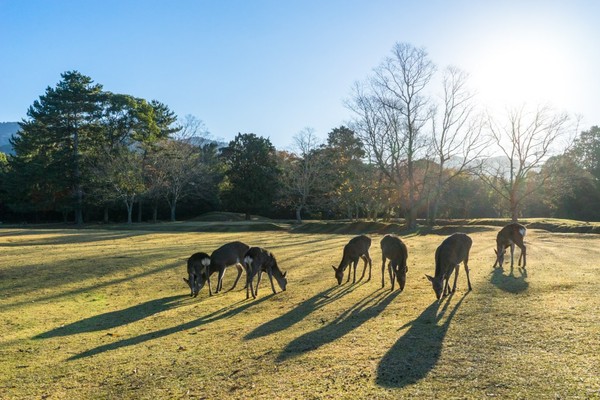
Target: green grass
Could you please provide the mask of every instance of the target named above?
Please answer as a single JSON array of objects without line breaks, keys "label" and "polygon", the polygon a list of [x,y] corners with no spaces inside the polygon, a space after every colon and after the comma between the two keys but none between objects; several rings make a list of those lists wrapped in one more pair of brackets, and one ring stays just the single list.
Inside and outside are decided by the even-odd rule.
[{"label": "green grass", "polygon": [[[470,263],[474,291],[467,293],[464,269],[460,273],[457,293],[438,304],[424,273],[433,273],[433,255],[436,247],[453,228],[441,228],[402,236],[409,250],[407,286],[402,294],[381,289],[380,239],[388,228],[362,224],[351,229],[372,232],[373,278],[367,282],[337,286],[331,265],[338,265],[344,244],[351,238],[349,224],[330,227],[317,221],[312,229],[287,226],[272,220],[248,224],[273,223],[283,230],[209,229],[211,222],[146,225],[146,229],[40,229],[2,228],[0,235],[0,399],[150,399],[297,398],[301,399],[412,398],[600,398],[600,235],[550,232],[530,227],[527,235],[528,271],[492,270],[496,226],[465,224],[474,241]],[[197,251],[210,251],[233,239],[271,249],[288,275],[288,291],[273,295],[265,276],[257,300],[246,300],[243,286],[209,298],[205,288],[195,300],[184,282],[186,257]],[[224,287],[230,288],[235,274],[229,270]],[[573,222],[551,221],[556,226]]]}]

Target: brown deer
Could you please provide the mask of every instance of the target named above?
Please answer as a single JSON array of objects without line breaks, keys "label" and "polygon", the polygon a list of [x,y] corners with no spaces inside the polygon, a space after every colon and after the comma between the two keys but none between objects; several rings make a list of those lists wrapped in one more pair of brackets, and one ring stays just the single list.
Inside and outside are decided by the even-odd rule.
[{"label": "brown deer", "polygon": [[437,299],[450,294],[449,279],[453,272],[455,272],[454,283],[451,293],[455,292],[459,270],[460,263],[464,261],[464,266],[467,277],[468,287],[468,291],[472,290],[469,274],[468,261],[469,253],[472,243],[472,239],[464,233],[455,233],[445,239],[436,250],[435,255],[435,277],[425,275],[431,282]]},{"label": "brown deer", "polygon": [[201,252],[197,252],[187,259],[187,265],[188,279],[184,278],[183,279],[191,289],[191,297],[196,297],[206,281],[206,270],[210,264],[210,257],[207,253]]},{"label": "brown deer", "polygon": [[[352,263],[354,268],[353,283],[356,283],[356,270],[359,259],[362,258],[364,262],[364,268],[360,280],[363,280],[368,262],[369,266],[369,275],[368,280],[371,280],[371,272],[372,262],[368,252],[371,244],[371,239],[363,234],[350,240],[344,247],[342,259],[338,267],[332,266],[335,272],[335,276],[339,285],[341,285],[346,267]],[[349,270],[347,282],[349,282],[351,270],[350,272]]]},{"label": "brown deer", "polygon": [[394,291],[395,280],[397,280],[401,291],[404,289],[406,281],[407,265],[407,260],[408,254],[406,246],[400,238],[394,235],[388,235],[390,234],[384,236],[380,243],[382,254],[382,289],[385,285],[385,269],[386,259],[391,260],[388,264],[388,269],[392,286],[391,290]]},{"label": "brown deer", "polygon": [[218,272],[218,279],[216,293],[221,292],[224,274],[227,267],[234,265],[236,266],[238,274],[233,285],[229,290],[233,290],[236,286],[244,269],[243,263],[244,257],[250,247],[242,242],[236,241],[225,244],[213,252],[210,257],[210,261],[209,272],[206,276],[206,280],[208,281],[209,295],[212,295],[210,277],[213,273]]},{"label": "brown deer", "polygon": [[526,247],[524,243],[524,238],[526,234],[526,227],[518,223],[510,223],[504,227],[498,232],[496,241],[497,243],[497,248],[495,249],[496,257],[496,261],[493,266],[494,269],[498,265],[501,269],[503,265],[506,248],[510,247],[511,259],[511,271],[513,270],[514,262],[514,253],[515,245],[519,247],[521,251],[518,262],[518,266],[521,266],[521,258],[523,261],[523,269],[526,269]]},{"label": "brown deer", "polygon": [[[267,272],[273,293],[276,294],[276,290],[273,283],[273,276],[276,279],[282,291],[285,291],[287,286],[287,272],[282,273],[273,254],[267,250],[259,247],[251,247],[245,255],[244,262],[246,269],[246,275],[247,279],[246,284],[246,298],[249,299],[249,292],[251,292],[253,298],[256,298],[258,294],[258,289],[263,271]],[[252,284],[253,280],[256,275],[258,276],[255,290]]]}]

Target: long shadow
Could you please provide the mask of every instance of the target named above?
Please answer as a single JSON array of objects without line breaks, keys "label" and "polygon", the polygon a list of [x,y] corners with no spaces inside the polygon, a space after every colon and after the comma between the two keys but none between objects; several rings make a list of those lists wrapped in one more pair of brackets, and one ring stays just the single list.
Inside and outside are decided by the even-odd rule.
[{"label": "long shadow", "polygon": [[[131,275],[92,285],[64,291],[55,294],[43,296],[43,298],[33,297],[32,299],[46,302],[58,299],[64,297],[74,295],[115,285],[152,275],[182,265],[181,260]],[[51,287],[52,284],[57,285],[71,283],[84,278],[72,277],[76,272],[70,274],[62,270],[55,270],[55,277],[48,278],[48,282],[44,282],[43,288]],[[14,295],[18,295],[29,292],[35,293],[35,289],[40,289],[31,286],[40,280],[39,276],[34,280],[27,280],[27,282],[21,281],[20,285],[17,290],[12,289],[5,298],[10,298]],[[5,302],[0,305],[0,311],[6,309],[17,307],[25,304],[29,304],[31,299],[10,303]],[[117,268],[116,266],[113,270],[98,270],[97,275],[108,274]],[[50,276],[53,267],[49,267],[43,277]],[[139,263],[130,267],[138,267]],[[3,289],[1,284],[0,289]],[[143,260],[141,262],[143,266]]]},{"label": "long shadow", "polygon": [[43,339],[66,336],[82,333],[111,329],[141,320],[155,314],[180,306],[182,304],[179,300],[190,297],[185,295],[177,295],[153,300],[124,309],[98,315],[75,322],[49,331],[35,336],[34,339]]},{"label": "long shadow", "polygon": [[194,328],[216,321],[234,316],[246,310],[271,298],[275,294],[270,294],[252,302],[244,301],[240,301],[231,305],[222,308],[216,311],[194,320],[175,326],[148,333],[134,337],[117,341],[96,347],[72,356],[66,360],[69,361],[80,359],[129,346],[136,345],[151,340],[170,335],[175,333]]},{"label": "long shadow", "polygon": [[245,336],[244,339],[249,340],[269,335],[286,329],[296,324],[313,312],[335,301],[352,291],[353,286],[348,285],[342,286],[335,286],[325,290],[306,300],[290,311],[282,315],[259,326]]},{"label": "long shadow", "polygon": [[411,326],[397,341],[384,356],[378,364],[376,382],[380,386],[391,388],[401,388],[417,382],[426,376],[435,366],[440,358],[444,339],[451,321],[466,295],[466,293],[456,304],[444,322],[440,326],[438,324],[446,312],[452,297],[448,298],[440,311],[440,304],[437,300],[424,310],[422,314],[413,321],[403,326],[399,330]]},{"label": "long shadow", "polygon": [[[127,231],[123,232],[107,231],[88,231],[84,230],[76,231],[65,231],[64,229],[54,230],[49,229],[41,232],[23,232],[4,234],[0,236],[28,238],[28,240],[22,240],[15,242],[1,243],[0,247],[20,247],[43,246],[50,246],[72,244],[77,244],[92,243],[124,239],[136,236],[148,235],[148,232],[140,231]],[[28,236],[34,236],[47,235],[52,234],[57,236],[46,238],[41,238],[29,239]]]},{"label": "long shadow", "polygon": [[490,281],[493,285],[506,292],[514,294],[518,294],[527,290],[530,284],[526,281],[527,275],[527,270],[519,268],[519,276],[515,275],[513,270],[511,269],[507,276],[505,275],[502,268],[495,268],[492,273]]},{"label": "long shadow", "polygon": [[305,352],[317,349],[324,345],[342,337],[378,315],[387,307],[400,292],[400,291],[389,292],[388,290],[378,290],[360,301],[344,312],[333,321],[319,329],[307,333],[297,338],[288,344],[277,357],[277,361],[281,362],[299,355]]}]

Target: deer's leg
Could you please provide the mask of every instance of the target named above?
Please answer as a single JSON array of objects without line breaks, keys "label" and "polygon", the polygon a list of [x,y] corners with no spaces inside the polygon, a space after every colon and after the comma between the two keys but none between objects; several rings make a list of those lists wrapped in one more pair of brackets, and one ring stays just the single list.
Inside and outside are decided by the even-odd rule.
[{"label": "deer's leg", "polygon": [[258,289],[260,282],[262,278],[263,271],[261,266],[257,272],[258,276],[257,282],[254,293],[257,295],[258,295]]},{"label": "deer's leg", "polygon": [[391,260],[388,265],[388,270],[390,275],[391,285],[391,291],[393,291],[395,286],[395,282],[396,278],[397,270],[393,264]]},{"label": "deer's leg", "polygon": [[384,288],[385,284],[385,275],[386,257],[384,256],[382,256],[382,267],[381,271],[382,279],[382,288]]},{"label": "deer's leg", "polygon": [[212,291],[210,279],[210,275],[209,266],[205,266],[205,271],[207,282],[209,294],[209,296],[212,296]]},{"label": "deer's leg", "polygon": [[454,293],[456,289],[458,276],[459,274],[459,270],[460,264],[456,264],[456,266],[454,270],[454,281],[452,291],[452,293]]},{"label": "deer's leg", "polygon": [[449,276],[443,278],[444,285],[443,296],[444,297],[448,295],[450,291],[449,284]]},{"label": "deer's leg", "polygon": [[[358,258],[357,260],[351,263],[350,265],[351,271],[348,272],[352,272],[352,266],[353,268],[353,283],[357,282],[356,281],[356,271],[358,263]],[[350,273],[349,276],[350,278]]]},{"label": "deer's leg", "polygon": [[511,258],[511,273],[514,267],[514,254],[515,244],[513,243],[510,244]]},{"label": "deer's leg", "polygon": [[366,260],[368,261],[369,267],[369,272],[368,281],[370,281],[372,276],[372,259],[371,259],[369,254],[367,251],[366,256]]},{"label": "deer's leg", "polygon": [[230,291],[233,290],[236,286],[241,276],[243,269],[243,268],[239,263],[235,265],[237,269],[238,273],[238,274],[234,282],[232,287],[228,290]]},{"label": "deer's leg", "polygon": [[[363,270],[362,274],[360,278],[360,280],[361,282],[364,277],[366,272],[367,264],[367,258],[363,255],[359,257],[363,260],[364,264]],[[370,275],[369,278],[370,280]]]},{"label": "deer's leg", "polygon": [[271,286],[273,293],[275,294],[277,293],[273,282],[272,271],[272,269],[270,268],[268,268],[267,271]]},{"label": "deer's leg", "polygon": [[[246,270],[247,273],[246,278],[246,299],[249,299],[249,294],[251,290],[252,286],[253,274],[252,272],[253,268],[251,262],[249,265],[248,263],[248,267]],[[254,297],[254,292],[252,291],[253,299]]]},{"label": "deer's leg", "polygon": [[[472,289],[471,283],[470,280],[468,262],[468,257],[464,262],[464,268],[466,273],[468,285],[468,290],[471,291]],[[458,269],[457,270],[458,272]]]},{"label": "deer's leg", "polygon": [[526,248],[524,244],[525,243],[517,243],[517,245],[520,249],[520,256],[518,261],[518,265],[521,266],[521,259],[523,259],[523,268],[527,267],[526,266]]},{"label": "deer's leg", "polygon": [[224,265],[223,267],[220,268],[218,274],[218,279],[216,293],[218,293],[221,291],[222,287],[222,283],[224,275],[225,269]]}]

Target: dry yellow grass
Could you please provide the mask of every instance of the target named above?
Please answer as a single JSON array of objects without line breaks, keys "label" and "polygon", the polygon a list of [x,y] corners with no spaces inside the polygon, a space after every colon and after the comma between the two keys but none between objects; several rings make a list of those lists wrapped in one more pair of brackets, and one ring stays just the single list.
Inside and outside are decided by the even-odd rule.
[{"label": "dry yellow grass", "polygon": [[[0,399],[152,399],[295,398],[299,399],[344,398],[600,398],[600,235],[553,234],[531,228],[528,232],[528,272],[492,270],[494,241],[497,228],[480,228],[470,234],[474,241],[470,261],[473,292],[466,293],[466,279],[461,268],[458,292],[438,305],[425,273],[433,273],[433,253],[445,235],[403,236],[409,250],[407,286],[401,294],[381,289],[381,264],[379,244],[382,235],[372,235],[373,277],[370,282],[336,286],[331,265],[339,263],[343,246],[353,235],[270,232],[219,233],[82,230],[0,229]],[[272,295],[267,279],[263,279],[257,300],[246,300],[244,287],[208,298],[206,288],[193,300],[183,280],[186,257],[197,251],[210,251],[233,239],[268,248],[277,256],[282,269],[288,272],[288,291]],[[230,287],[235,274],[229,270],[224,287]]]}]

